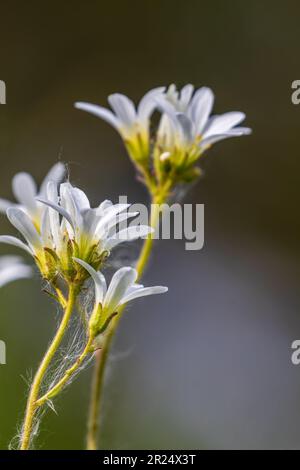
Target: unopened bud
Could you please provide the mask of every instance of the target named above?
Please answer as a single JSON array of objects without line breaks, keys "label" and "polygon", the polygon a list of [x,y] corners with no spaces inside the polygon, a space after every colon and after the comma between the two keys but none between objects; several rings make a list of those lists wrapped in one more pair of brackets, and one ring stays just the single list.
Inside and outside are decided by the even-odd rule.
[{"label": "unopened bud", "polygon": [[170,152],[163,152],[160,156],[160,161],[163,162],[170,158],[170,154],[171,156]]}]

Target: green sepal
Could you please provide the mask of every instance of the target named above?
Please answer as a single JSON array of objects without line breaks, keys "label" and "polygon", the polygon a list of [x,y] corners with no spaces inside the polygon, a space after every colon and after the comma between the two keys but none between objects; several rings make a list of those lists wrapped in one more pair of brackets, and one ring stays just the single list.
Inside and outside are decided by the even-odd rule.
[{"label": "green sepal", "polygon": [[116,312],[114,312],[106,318],[102,326],[101,326],[99,331],[98,334],[102,334],[106,331],[110,324],[112,320],[118,313]]},{"label": "green sepal", "polygon": [[182,173],[178,179],[181,179],[179,180],[186,183],[190,183],[194,181],[201,176],[202,172],[202,170],[198,167],[194,167],[192,168],[191,168]]},{"label": "green sepal", "polygon": [[105,333],[107,332],[108,328],[111,323],[112,319],[117,315],[117,312],[115,312],[109,316],[106,320],[96,336],[95,337],[93,342],[93,346],[94,350],[101,349],[105,343]]},{"label": "green sepal", "polygon": [[46,254],[50,254],[52,258],[53,258],[55,262],[59,263],[60,261],[58,256],[54,250],[48,247],[45,247],[44,250],[46,253]]}]

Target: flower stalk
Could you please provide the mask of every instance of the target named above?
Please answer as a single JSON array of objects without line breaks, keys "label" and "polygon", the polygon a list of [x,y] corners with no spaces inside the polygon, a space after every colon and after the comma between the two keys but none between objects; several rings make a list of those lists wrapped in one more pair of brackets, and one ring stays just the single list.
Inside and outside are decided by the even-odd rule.
[{"label": "flower stalk", "polygon": [[67,370],[62,378],[58,381],[56,385],[52,387],[49,391],[36,401],[36,406],[39,407],[43,405],[46,401],[53,398],[58,395],[68,381],[71,377],[79,368],[82,364],[87,355],[93,351],[92,345],[94,338],[90,336],[85,347],[83,351],[74,364]]},{"label": "flower stalk", "polygon": [[100,412],[102,401],[102,397],[104,386],[104,374],[112,340],[114,336],[118,322],[117,320],[121,316],[117,316],[107,334],[106,339],[102,349],[96,352],[95,362],[93,372],[90,400],[88,413],[87,434],[86,446],[87,450],[97,450],[97,444],[99,429]]},{"label": "flower stalk", "polygon": [[69,293],[67,302],[62,320],[56,333],[36,373],[30,391],[27,404],[21,439],[20,450],[27,450],[30,446],[32,434],[35,415],[39,406],[37,402],[40,389],[43,379],[54,356],[61,343],[71,317],[79,287],[71,284],[69,288]]},{"label": "flower stalk", "polygon": [[[90,400],[88,414],[87,431],[86,446],[87,450],[97,450],[98,446],[97,444],[98,440],[99,430],[101,422],[101,408],[104,386],[105,373],[107,362],[113,339],[117,330],[124,308],[124,306],[112,320],[110,327],[106,333],[104,342],[101,350],[97,351],[95,357],[95,361],[93,373]],[[162,204],[167,200],[172,183],[170,179],[164,188],[157,196],[153,195],[151,199],[151,211],[150,226],[155,230],[159,221],[159,217]],[[137,280],[140,280],[148,263],[153,246],[153,238],[150,234],[144,242],[136,265],[136,269],[138,274]]]}]

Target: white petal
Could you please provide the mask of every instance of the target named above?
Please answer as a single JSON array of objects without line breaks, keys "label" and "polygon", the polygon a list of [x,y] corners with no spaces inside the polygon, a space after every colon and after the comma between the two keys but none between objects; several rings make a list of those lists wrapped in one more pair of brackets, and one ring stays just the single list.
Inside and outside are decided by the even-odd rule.
[{"label": "white petal", "polygon": [[[60,227],[60,223],[59,214],[57,210],[49,207],[48,213],[49,215],[49,221],[50,229],[53,239],[55,247],[58,248],[60,247],[62,237]],[[48,200],[55,204],[57,207],[58,203],[58,194],[57,185],[54,181],[49,181],[47,187],[47,196]]]},{"label": "white petal", "polygon": [[60,185],[60,206],[67,211],[73,221],[74,225],[73,229],[82,230],[83,226],[83,218],[80,205],[81,204],[76,195],[73,186],[69,183],[64,183]]},{"label": "white petal", "polygon": [[205,129],[204,128],[203,137],[206,138],[218,134],[223,134],[227,133],[230,129],[238,124],[245,119],[245,114],[241,112],[228,112],[228,113],[210,118]]},{"label": "white petal", "polygon": [[105,246],[106,249],[110,250],[119,244],[127,241],[133,241],[139,238],[142,238],[154,232],[154,231],[151,227],[147,226],[139,225],[141,226],[133,226],[116,233],[113,237],[109,238],[106,243]]},{"label": "white petal", "polygon": [[158,134],[158,140],[163,146],[163,148],[171,148],[175,145],[176,141],[176,137],[178,134],[178,121],[175,115],[175,119],[170,119],[168,114],[163,114],[160,121],[159,125]]},{"label": "white petal", "polygon": [[112,229],[117,225],[122,223],[123,222],[124,222],[130,218],[136,217],[139,213],[140,212],[125,212],[127,213],[120,214],[118,215],[108,223],[106,227],[108,231]]},{"label": "white petal", "polygon": [[73,221],[71,216],[64,208],[59,205],[52,202],[48,200],[40,198],[37,198],[38,201],[50,207],[55,210],[65,218],[69,223],[72,227],[75,232],[75,226],[74,221]]},{"label": "white petal", "polygon": [[43,212],[41,224],[41,236],[42,242],[44,247],[52,248],[53,247],[51,230],[50,226],[49,211],[53,209],[51,209],[47,207]]},{"label": "white petal", "polygon": [[124,204],[126,203],[122,204],[116,204],[112,206],[106,211],[104,216],[100,219],[98,226],[97,225],[96,230],[99,235],[100,236],[103,232],[107,231],[107,224],[109,224],[113,219],[114,221],[117,215],[130,207],[130,204]]},{"label": "white petal", "polygon": [[35,182],[32,177],[32,176],[27,173],[22,172],[15,175],[12,182],[13,192],[18,202],[27,208],[31,211],[36,212],[37,206],[35,198],[37,194],[37,190]]},{"label": "white petal", "polygon": [[72,192],[73,198],[78,209],[81,211],[85,210],[90,209],[90,203],[86,195],[83,191],[78,188],[74,187],[73,189],[72,187]]},{"label": "white petal", "polygon": [[27,241],[30,247],[34,248],[41,249],[42,247],[41,239],[34,225],[29,217],[26,213],[22,210],[18,208],[7,208],[7,216],[10,221],[24,237]]},{"label": "white petal", "polygon": [[20,263],[18,264],[22,263],[22,259],[20,256],[12,255],[4,255],[0,257],[0,270],[5,268],[9,266],[10,265]]},{"label": "white petal", "polygon": [[161,95],[159,95],[155,97],[155,100],[159,109],[163,112],[165,112],[174,123],[178,122],[177,121],[176,117],[177,113],[177,111],[173,104],[172,104],[166,99],[165,95],[159,96]]},{"label": "white petal", "polygon": [[88,103],[80,102],[76,102],[75,104],[75,108],[85,111],[86,111],[98,117],[99,117],[108,123],[117,130],[119,131],[120,126],[120,122],[112,112],[105,108],[100,106]]},{"label": "white petal", "polygon": [[215,143],[216,143],[219,141],[224,140],[232,136],[228,135],[229,134],[218,134],[220,135],[215,135],[211,137],[206,138],[201,141],[199,145],[201,149],[205,150],[206,149]]},{"label": "white petal", "polygon": [[16,205],[15,203],[11,202],[8,200],[0,198],[0,213],[6,213],[6,210],[10,207],[12,207]]},{"label": "white petal", "polygon": [[197,134],[201,134],[206,124],[212,110],[214,101],[214,95],[211,89],[206,87],[201,87],[195,94],[191,103],[189,114],[193,121],[195,125],[195,130]]},{"label": "white petal", "polygon": [[113,205],[112,201],[108,200],[104,200],[98,207],[97,210],[101,211],[99,212],[103,212],[105,211],[109,208],[113,206]]},{"label": "white petal", "polygon": [[232,129],[226,133],[230,136],[236,136],[249,135],[252,133],[252,129],[251,128],[243,127],[236,127]]},{"label": "white petal", "polygon": [[181,89],[180,96],[180,106],[184,112],[185,112],[189,104],[194,90],[194,86],[191,84],[187,84]]},{"label": "white petal", "polygon": [[98,210],[100,209],[87,209],[87,210],[83,212],[82,217],[83,215],[83,230],[85,234],[89,234],[92,238],[95,236],[96,228],[101,216],[99,215]]},{"label": "white petal", "polygon": [[121,304],[124,304],[137,298],[152,295],[164,293],[168,291],[168,287],[158,286],[152,286],[154,287],[149,287],[137,289],[137,290],[128,294],[123,297]]},{"label": "white petal", "polygon": [[108,99],[110,105],[123,125],[127,127],[131,127],[136,120],[137,116],[134,104],[129,98],[124,95],[116,93],[109,96]]},{"label": "white petal", "polygon": [[165,91],[165,87],[158,87],[154,89],[153,89],[146,93],[142,99],[141,100],[138,106],[138,112],[137,110],[139,120],[145,125],[148,121],[155,108],[157,107],[157,104],[154,99],[155,97],[160,95]]},{"label": "white petal", "polygon": [[[169,102],[171,102],[175,105],[174,106],[178,104],[178,99],[179,93],[177,89],[175,84],[171,84],[168,88],[166,94],[166,96]],[[177,106],[176,109],[177,111]]]},{"label": "white petal", "polygon": [[33,251],[23,242],[17,238],[12,236],[6,235],[2,235],[4,236],[0,236],[0,243],[3,243],[18,247],[24,250],[32,256],[33,255]]},{"label": "white petal", "polygon": [[[0,287],[2,287],[10,282],[14,281],[18,279],[27,278],[31,277],[33,272],[31,267],[24,264],[17,259],[14,260],[12,259],[9,264],[5,266],[2,262],[6,262],[0,258]],[[2,257],[4,258],[14,258],[12,257]]]},{"label": "white petal", "polygon": [[85,268],[92,278],[95,284],[95,300],[96,304],[103,303],[103,300],[107,290],[107,286],[106,283],[105,278],[101,272],[100,271],[96,272],[94,268],[84,261],[75,257],[74,256],[74,260],[78,263]]},{"label": "white petal", "polygon": [[61,182],[65,176],[66,172],[66,167],[63,163],[59,162],[52,167],[44,179],[41,185],[39,193],[39,196],[45,197],[46,195],[47,190],[47,186],[50,181],[52,181],[57,184]]},{"label": "white petal", "polygon": [[191,143],[193,142],[195,135],[194,130],[194,126],[192,122],[186,115],[182,113],[177,113],[177,118],[181,126],[182,135],[184,142]]},{"label": "white petal", "polygon": [[145,285],[136,283],[134,284],[130,287],[128,289],[126,292],[126,296],[142,288],[144,288],[144,286]]},{"label": "white petal", "polygon": [[250,128],[238,127],[228,131],[227,133],[214,135],[210,137],[206,138],[203,139],[200,143],[200,148],[205,149],[215,143],[219,141],[233,137],[237,137],[251,134],[252,130]]},{"label": "white petal", "polygon": [[127,290],[135,281],[137,277],[137,271],[130,267],[123,267],[116,272],[113,276],[106,295],[104,299],[104,303],[103,307],[107,309],[109,313],[113,313],[118,306]]}]

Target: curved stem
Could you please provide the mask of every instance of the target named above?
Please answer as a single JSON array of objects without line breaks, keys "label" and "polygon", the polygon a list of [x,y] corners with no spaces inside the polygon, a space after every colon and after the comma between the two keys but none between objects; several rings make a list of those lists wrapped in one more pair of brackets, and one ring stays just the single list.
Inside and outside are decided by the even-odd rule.
[{"label": "curved stem", "polygon": [[71,285],[69,289],[69,294],[67,303],[63,317],[58,329],[42,361],[37,371],[32,384],[31,387],[27,403],[26,412],[23,427],[20,448],[20,450],[25,450],[29,449],[35,414],[38,408],[37,401],[38,396],[41,384],[49,365],[61,342],[70,319],[73,309],[77,293],[77,289],[75,286]]},{"label": "curved stem", "polygon": [[65,308],[67,304],[67,301],[61,290],[57,287],[56,286],[55,291],[56,291],[58,300],[62,307]]},{"label": "curved stem", "polygon": [[[88,415],[87,438],[87,450],[97,450],[97,441],[99,430],[99,418],[104,385],[104,379],[107,360],[113,339],[124,309],[124,306],[119,312],[119,314],[114,318],[106,335],[104,344],[102,349],[97,353],[93,372],[92,385]],[[153,237],[150,235],[144,242],[136,267],[138,274],[138,279],[140,279],[143,274],[149,259],[153,245]],[[170,187],[168,186],[158,197],[152,197],[151,206],[151,219],[150,223],[152,228],[156,228],[159,218],[161,206],[167,198]]]},{"label": "curved stem", "polygon": [[49,391],[36,401],[36,406],[39,407],[43,405],[47,400],[56,396],[62,389],[66,383],[70,378],[78,369],[81,365],[87,355],[91,350],[92,343],[94,338],[90,336],[83,351],[72,366],[66,371],[64,375]]}]

